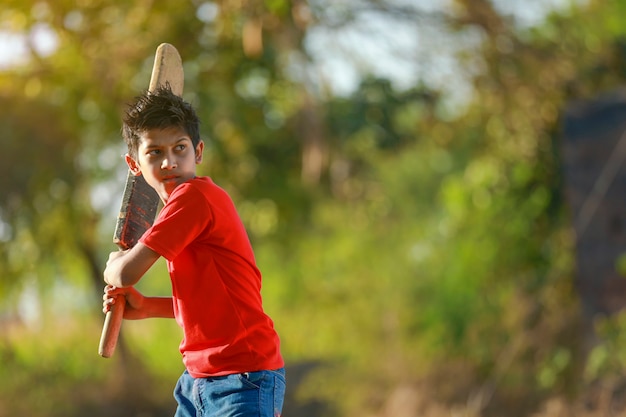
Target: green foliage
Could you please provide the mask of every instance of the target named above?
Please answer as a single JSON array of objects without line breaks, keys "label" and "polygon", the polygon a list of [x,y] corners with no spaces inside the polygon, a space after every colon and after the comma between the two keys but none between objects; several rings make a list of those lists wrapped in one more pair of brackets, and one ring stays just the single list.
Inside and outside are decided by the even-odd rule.
[{"label": "green foliage", "polygon": [[624,348],[626,345],[626,316],[623,312],[611,317],[604,317],[598,318],[594,323],[600,338],[591,351],[585,369],[585,378],[592,381],[608,379],[614,381],[620,378],[626,370],[626,357],[624,353]]},{"label": "green foliage", "polygon": [[[122,361],[123,352],[118,348],[115,357],[106,360],[98,357],[96,353],[100,316],[97,323],[91,315],[84,318],[61,316],[39,323],[44,333],[16,327],[4,332],[0,346],[0,354],[3,364],[0,374],[0,388],[2,403],[2,415],[20,415],[73,416],[85,415],[102,416],[113,414],[141,414],[160,415],[174,408],[174,401],[170,395],[172,387],[167,381],[174,380],[180,374],[182,366],[180,360],[172,362],[177,368],[165,362],[174,355],[164,349],[158,350],[160,357],[154,358],[148,356],[139,361],[135,355],[127,361]],[[131,352],[141,352],[147,346],[162,346],[158,323],[148,323],[149,335],[138,333],[127,347]],[[142,367],[143,362],[150,364],[151,372]]]},{"label": "green foliage", "polygon": [[[87,345],[81,340],[82,336],[74,326],[61,329],[57,328],[59,340],[64,340],[64,344],[59,344],[56,339],[43,339],[38,335],[21,330],[5,333],[0,349],[3,365],[0,375],[0,390],[3,394],[3,411],[8,413],[44,415],[54,408],[60,415],[64,412],[69,414],[74,405],[67,401],[66,393],[87,382],[103,380],[106,368],[93,362]],[[64,398],[64,401],[54,401],[55,398]],[[8,402],[11,397],[20,400]]]},{"label": "green foliage", "polygon": [[626,277],[626,254],[622,254],[617,260],[616,265],[616,269],[622,276]]},{"label": "green foliage", "polygon": [[[124,103],[147,86],[155,47],[164,40],[179,47],[185,66],[185,96],[198,107],[208,151],[200,173],[210,175],[231,193],[250,234],[264,278],[263,294],[266,307],[276,323],[288,363],[321,361],[323,368],[304,382],[312,400],[329,401],[344,415],[362,415],[383,408],[393,386],[432,378],[435,403],[468,404],[474,392],[493,391],[478,405],[477,415],[498,404],[534,404],[551,395],[573,396],[582,384],[623,374],[623,316],[601,322],[598,330],[603,339],[585,363],[578,333],[579,311],[573,287],[573,239],[563,201],[559,149],[559,113],[569,100],[589,97],[621,84],[625,67],[621,2],[595,2],[550,16],[544,25],[522,31],[508,24],[484,2],[462,2],[468,14],[442,30],[480,30],[484,41],[472,57],[474,92],[465,109],[452,118],[444,112],[446,96],[422,84],[400,92],[387,80],[366,76],[355,92],[344,97],[323,96],[298,72],[312,63],[304,41],[310,25],[336,25],[348,6],[321,11],[320,4],[282,1],[165,3],[151,8],[142,2],[84,2],[7,2],[0,28],[26,34],[42,24],[54,33],[58,46],[50,55],[34,53],[27,63],[0,72],[0,132],[6,139],[0,161],[5,170],[0,182],[0,323],[13,321],[24,306],[24,291],[33,288],[41,301],[42,327],[30,331],[20,326],[1,336],[0,401],[28,392],[13,414],[44,414],[47,397],[64,399],[78,386],[76,407],[98,405],[96,385],[107,385],[105,400],[119,399],[120,384],[108,375],[111,365],[96,358],[95,347],[101,322],[99,299],[91,294],[101,292],[101,276],[119,196],[109,195],[125,170],[118,155],[124,152],[118,132]],[[147,368],[147,378],[171,387],[182,366],[176,349],[181,335],[173,320],[124,323],[127,348],[142,360],[124,362]],[[139,286],[147,294],[168,295],[169,283],[164,264],[160,261]],[[137,394],[140,402],[163,405],[160,383],[154,397]],[[261,27],[261,50],[250,49],[250,34]],[[58,415],[71,415],[70,402],[59,402]]]}]

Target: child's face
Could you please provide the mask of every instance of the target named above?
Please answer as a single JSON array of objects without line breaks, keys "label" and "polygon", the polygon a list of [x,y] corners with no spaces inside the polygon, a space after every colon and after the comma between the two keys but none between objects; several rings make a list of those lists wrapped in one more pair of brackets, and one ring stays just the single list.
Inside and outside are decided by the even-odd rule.
[{"label": "child's face", "polygon": [[178,127],[170,127],[163,129],[154,129],[146,131],[140,135],[140,141],[136,159],[126,154],[126,161],[134,175],[143,175],[148,184],[155,189],[164,203],[168,201],[170,195],[177,186],[196,176],[196,165],[202,161],[203,142],[202,141],[194,148],[191,138],[184,130]]}]

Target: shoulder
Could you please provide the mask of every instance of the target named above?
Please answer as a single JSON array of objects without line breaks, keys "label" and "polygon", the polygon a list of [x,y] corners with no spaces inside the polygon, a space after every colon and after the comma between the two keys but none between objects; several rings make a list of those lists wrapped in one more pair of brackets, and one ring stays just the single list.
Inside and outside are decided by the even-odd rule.
[{"label": "shoulder", "polygon": [[210,199],[225,198],[230,200],[230,196],[223,188],[218,185],[209,177],[196,177],[193,179],[188,181],[179,187],[186,187],[180,191],[186,192],[197,193],[201,193]]},{"label": "shoulder", "polygon": [[176,188],[170,197],[173,198],[192,197],[196,198],[204,194],[211,193],[213,189],[217,187],[209,177],[196,177],[180,185]]},{"label": "shoulder", "polygon": [[209,206],[220,205],[228,202],[232,203],[232,200],[227,192],[212,181],[211,177],[196,177],[178,186],[171,195],[167,205],[196,205],[204,203]]}]

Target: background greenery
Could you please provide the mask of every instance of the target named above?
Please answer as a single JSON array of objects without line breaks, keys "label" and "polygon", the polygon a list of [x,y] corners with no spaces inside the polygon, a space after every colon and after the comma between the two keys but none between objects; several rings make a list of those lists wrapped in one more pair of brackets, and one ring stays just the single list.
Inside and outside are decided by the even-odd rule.
[{"label": "background greenery", "polygon": [[[285,416],[512,416],[591,415],[620,409],[625,362],[624,316],[600,320],[597,334],[604,336],[588,356],[574,287],[574,255],[570,216],[564,201],[559,151],[561,113],[570,101],[590,98],[623,86],[625,70],[626,1],[574,1],[530,23],[512,14],[509,7],[523,2],[455,0],[439,10],[427,7],[431,2],[294,0],[190,1],[4,1],[0,9],[0,32],[25,35],[27,58],[0,69],[0,249],[0,416],[171,415],[174,407],[170,392],[182,367],[177,349],[180,333],[173,321],[125,322],[120,349],[112,360],[99,359],[101,273],[108,251],[126,170],[121,159],[120,117],[126,103],[148,84],[155,49],[163,41],[177,46],[185,64],[185,98],[197,106],[208,145],[200,174],[210,175],[231,193],[248,228],[264,277],[263,300],[280,333],[288,366],[289,388]],[[375,73],[359,54],[377,39],[394,39],[394,30],[408,25],[427,48],[407,51],[398,39],[397,62],[420,73],[407,87]],[[325,72],[311,39],[324,33],[341,45],[347,27],[360,28],[360,36],[340,58],[355,68],[359,83],[352,91],[338,92],[331,81],[342,74]],[[161,262],[139,286],[148,294],[168,294],[169,282]],[[56,48],[41,49],[40,33],[52,35]],[[452,50],[451,64],[444,68],[438,58]],[[440,72],[444,82],[437,84],[427,75]],[[387,32],[380,32],[379,21],[387,22]]]}]

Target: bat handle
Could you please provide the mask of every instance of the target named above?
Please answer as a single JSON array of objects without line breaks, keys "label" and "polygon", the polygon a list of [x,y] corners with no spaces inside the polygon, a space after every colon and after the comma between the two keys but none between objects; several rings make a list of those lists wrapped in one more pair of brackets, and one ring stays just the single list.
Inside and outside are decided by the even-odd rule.
[{"label": "bat handle", "polygon": [[110,358],[113,354],[115,350],[122,322],[126,302],[126,298],[120,295],[116,298],[115,303],[106,314],[99,345],[99,355],[105,358]]}]

